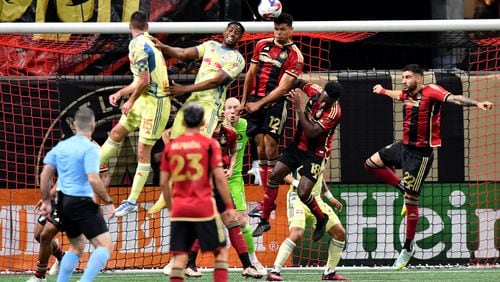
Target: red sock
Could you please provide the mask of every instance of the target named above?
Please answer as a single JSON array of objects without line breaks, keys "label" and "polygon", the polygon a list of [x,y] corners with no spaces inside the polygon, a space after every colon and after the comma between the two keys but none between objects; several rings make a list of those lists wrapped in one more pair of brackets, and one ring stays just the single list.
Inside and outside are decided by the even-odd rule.
[{"label": "red sock", "polygon": [[381,168],[374,168],[370,167],[365,163],[364,165],[365,169],[379,180],[383,182],[391,185],[396,187],[401,179],[394,173],[394,171],[387,167],[388,166]]},{"label": "red sock", "polygon": [[275,203],[278,193],[278,188],[272,189],[267,187],[267,184],[264,188],[265,193],[263,201],[263,211],[261,217],[263,219],[269,219],[271,213],[273,209],[273,204]]},{"label": "red sock", "polygon": [[315,198],[310,195],[308,200],[305,203],[316,218],[317,220],[321,220],[324,218],[324,214],[321,210]]},{"label": "red sock", "polygon": [[198,252],[200,250],[200,246],[199,241],[200,240],[196,239],[193,244],[191,248],[191,251],[194,252]]},{"label": "red sock", "polygon": [[267,183],[269,175],[268,172],[268,165],[259,165],[259,171],[261,179],[261,184],[264,188],[267,187]]},{"label": "red sock", "polygon": [[248,249],[247,245],[240,228],[238,224],[236,226],[228,228],[229,237],[231,244],[235,249],[236,250],[238,255],[244,253],[248,253]]},{"label": "red sock", "polygon": [[418,206],[416,205],[410,205],[406,204],[407,213],[406,216],[406,240],[412,241],[414,239],[418,222],[419,215]]},{"label": "red sock", "polygon": [[184,279],[180,277],[172,277],[171,275],[170,280],[172,282],[180,282],[184,281]]},{"label": "red sock", "polygon": [[48,264],[47,263],[43,263],[39,261],[37,261],[37,267],[34,275],[38,278],[44,278],[46,273]]},{"label": "red sock", "polygon": [[217,282],[224,282],[228,281],[228,272],[227,268],[225,269],[217,268],[215,269],[214,270],[214,275],[213,273],[214,281]]}]

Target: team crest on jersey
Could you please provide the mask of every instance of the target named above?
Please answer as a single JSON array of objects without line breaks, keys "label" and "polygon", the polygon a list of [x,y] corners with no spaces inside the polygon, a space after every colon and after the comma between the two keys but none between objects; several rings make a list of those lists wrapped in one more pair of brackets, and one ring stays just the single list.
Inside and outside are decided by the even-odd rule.
[{"label": "team crest on jersey", "polygon": [[220,139],[219,137],[219,142],[221,146],[225,145],[227,142],[227,138],[225,134],[221,134]]},{"label": "team crest on jersey", "polygon": [[279,57],[284,60],[288,57],[288,53],[286,51],[282,51],[281,53],[280,51]]}]

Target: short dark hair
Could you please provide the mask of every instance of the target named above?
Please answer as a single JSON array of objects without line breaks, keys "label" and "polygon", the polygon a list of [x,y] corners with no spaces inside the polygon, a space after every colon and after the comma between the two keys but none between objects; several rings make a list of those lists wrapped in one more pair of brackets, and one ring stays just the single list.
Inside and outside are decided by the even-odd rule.
[{"label": "short dark hair", "polygon": [[416,74],[419,74],[423,76],[423,69],[417,64],[407,64],[402,70],[403,72],[408,71],[410,71]]},{"label": "short dark hair", "polygon": [[330,81],[325,84],[324,90],[326,93],[332,100],[337,101],[341,95],[342,91],[342,87],[340,83],[334,81]]},{"label": "short dark hair", "polygon": [[80,108],[75,114],[74,118],[75,126],[79,129],[83,131],[86,131],[90,132],[94,129],[93,127],[95,123],[95,115],[93,111],[89,108]]},{"label": "short dark hair", "polygon": [[291,15],[287,13],[281,13],[278,17],[274,18],[274,24],[286,24],[291,27],[293,23],[293,19],[292,15]]},{"label": "short dark hair", "polygon": [[194,128],[200,126],[204,118],[204,109],[199,103],[195,102],[189,102],[191,103],[187,104],[183,111],[184,117],[184,123],[185,121],[187,127],[190,128]]},{"label": "short dark hair", "polygon": [[148,21],[147,17],[145,13],[141,11],[136,11],[131,15],[131,19],[130,22],[132,27],[141,30],[146,30],[148,22]]},{"label": "short dark hair", "polygon": [[242,35],[245,31],[245,29],[243,25],[239,22],[235,21],[232,21],[228,23],[227,27],[228,29],[230,25],[236,25],[240,27],[242,31]]}]

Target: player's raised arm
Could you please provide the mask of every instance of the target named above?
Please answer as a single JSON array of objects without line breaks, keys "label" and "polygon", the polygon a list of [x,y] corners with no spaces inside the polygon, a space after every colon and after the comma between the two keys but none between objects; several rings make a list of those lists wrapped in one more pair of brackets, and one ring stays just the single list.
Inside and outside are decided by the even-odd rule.
[{"label": "player's raised arm", "polygon": [[397,90],[390,90],[383,88],[380,84],[376,84],[378,85],[373,86],[373,93],[377,94],[384,95],[388,96],[395,100],[400,100],[400,96],[402,92],[403,91]]},{"label": "player's raised arm", "polygon": [[485,101],[479,102],[473,99],[465,97],[461,95],[455,95],[451,94],[447,97],[446,102],[455,104],[461,106],[467,107],[471,107],[475,106],[483,110],[490,110],[493,108],[493,104],[489,101]]}]

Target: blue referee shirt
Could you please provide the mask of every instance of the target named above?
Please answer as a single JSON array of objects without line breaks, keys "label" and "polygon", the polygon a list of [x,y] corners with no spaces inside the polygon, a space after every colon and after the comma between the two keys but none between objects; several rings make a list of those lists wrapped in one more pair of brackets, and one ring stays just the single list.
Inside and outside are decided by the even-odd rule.
[{"label": "blue referee shirt", "polygon": [[87,173],[99,173],[100,157],[100,148],[84,136],[78,134],[60,142],[52,149],[48,152],[44,159],[44,164],[52,166],[57,170],[58,178],[57,182],[58,190],[62,192],[66,195],[76,196],[93,197],[93,190],[87,177]]}]

